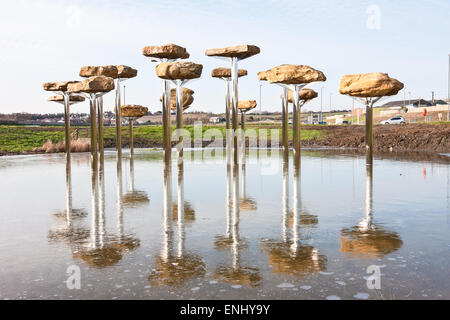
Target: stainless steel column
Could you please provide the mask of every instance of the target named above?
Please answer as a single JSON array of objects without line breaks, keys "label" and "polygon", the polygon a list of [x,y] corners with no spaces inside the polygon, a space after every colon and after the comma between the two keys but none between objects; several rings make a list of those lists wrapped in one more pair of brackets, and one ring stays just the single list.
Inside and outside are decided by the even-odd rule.
[{"label": "stainless steel column", "polygon": [[66,92],[62,93],[64,100],[64,106],[65,126],[65,150],[67,158],[70,158],[71,148],[71,141],[70,114],[70,94]]},{"label": "stainless steel column", "polygon": [[120,82],[120,78],[119,78],[115,80],[116,93],[115,102],[116,127],[116,144],[117,156],[120,157],[122,156],[122,139],[121,132],[122,134],[121,125],[121,112],[120,108],[121,104],[121,93]]}]

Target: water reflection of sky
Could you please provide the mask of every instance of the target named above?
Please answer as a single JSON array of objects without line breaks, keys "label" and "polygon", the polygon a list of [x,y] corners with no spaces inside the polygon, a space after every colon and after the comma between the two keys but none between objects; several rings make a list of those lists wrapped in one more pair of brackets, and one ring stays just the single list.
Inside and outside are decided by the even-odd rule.
[{"label": "water reflection of sky", "polygon": [[[0,233],[0,298],[213,298],[224,299],[255,298],[324,299],[333,295],[347,300],[355,297],[384,298],[450,298],[448,265],[450,261],[449,157],[418,154],[377,156],[374,162],[373,180],[369,182],[364,157],[356,152],[324,151],[304,151],[301,163],[301,174],[296,180],[291,158],[289,168],[283,162],[282,155],[273,151],[270,158],[264,156],[247,159],[244,176],[240,166],[238,176],[233,166],[227,167],[226,162],[206,158],[196,161],[186,160],[181,181],[179,168],[174,163],[170,169],[164,167],[161,152],[139,152],[132,163],[126,156],[119,171],[113,153],[107,153],[104,176],[92,176],[88,155],[73,154],[70,176],[70,194],[67,189],[65,158],[61,155],[6,157],[0,159],[2,207]],[[382,289],[377,291],[366,289],[366,268],[371,265],[380,265],[382,272]],[[72,265],[81,266],[81,290],[68,290],[64,282],[67,278],[66,269]],[[277,169],[274,174],[266,174],[269,167]]]}]

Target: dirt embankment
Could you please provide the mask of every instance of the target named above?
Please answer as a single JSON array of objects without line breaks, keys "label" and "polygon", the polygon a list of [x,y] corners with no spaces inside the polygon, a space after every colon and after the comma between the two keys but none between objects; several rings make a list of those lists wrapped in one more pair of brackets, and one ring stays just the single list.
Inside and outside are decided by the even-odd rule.
[{"label": "dirt embankment", "polygon": [[[450,153],[450,125],[444,124],[437,125],[415,124],[409,124],[407,125],[380,125],[374,126],[374,147],[376,151],[390,151],[391,147],[393,151],[424,151],[446,153]],[[314,139],[302,142],[303,145],[310,146],[352,148],[365,148],[365,126],[327,126],[320,129],[324,131],[324,136],[319,139]],[[311,129],[313,127],[305,127],[304,130]],[[319,128],[315,125],[314,130]]]}]

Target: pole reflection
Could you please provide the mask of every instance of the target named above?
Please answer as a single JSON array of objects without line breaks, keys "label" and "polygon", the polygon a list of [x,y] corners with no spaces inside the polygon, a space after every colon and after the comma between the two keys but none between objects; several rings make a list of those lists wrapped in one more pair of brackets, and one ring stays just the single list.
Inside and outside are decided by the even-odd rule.
[{"label": "pole reflection", "polygon": [[[123,210],[121,198],[122,170],[121,157],[117,163],[117,188],[118,192],[117,199],[117,210],[118,214],[117,227],[117,234],[108,234],[106,230],[106,211],[104,171],[93,169],[91,173],[91,200],[92,210],[90,239],[78,247],[73,252],[73,258],[81,260],[91,267],[101,269],[116,265],[122,258],[125,253],[133,250],[140,246],[140,241],[132,235],[125,235],[123,223]],[[100,163],[100,168],[104,167],[104,163]]]},{"label": "pole reflection", "polygon": [[248,247],[245,239],[240,237],[239,229],[240,221],[240,209],[239,186],[239,164],[235,157],[232,166],[227,158],[227,172],[226,219],[227,223],[225,236],[216,236],[215,247],[218,250],[230,250],[232,255],[232,260],[231,265],[219,265],[215,271],[215,278],[223,282],[238,285],[244,285],[254,287],[259,286],[260,282],[262,278],[259,273],[259,269],[252,267],[242,265],[240,252]]},{"label": "pole reflection", "polygon": [[306,240],[301,233],[301,227],[312,227],[318,224],[318,217],[307,213],[303,207],[301,195],[301,174],[300,159],[294,151],[293,176],[293,209],[290,213],[289,206],[289,151],[285,148],[283,152],[283,181],[282,204],[282,221],[281,240],[261,240],[260,245],[263,250],[269,256],[269,264],[272,268],[273,273],[282,273],[294,275],[300,277],[313,273],[326,270],[328,261],[327,257],[319,252],[320,251],[312,246],[303,244],[302,241]]},{"label": "pole reflection", "polygon": [[170,286],[174,287],[181,286],[192,280],[204,277],[206,270],[206,266],[201,256],[188,252],[185,243],[186,236],[185,221],[184,180],[184,168],[183,161],[178,162],[177,201],[177,219],[177,240],[174,239],[174,208],[172,196],[172,162],[170,157],[165,157],[164,168],[164,192],[163,215],[163,247],[160,255],[156,258],[155,267],[147,278],[150,283],[155,286]]},{"label": "pole reflection", "polygon": [[366,158],[365,213],[364,219],[356,226],[349,228],[344,228],[341,232],[341,252],[360,258],[380,258],[398,250],[403,244],[399,234],[393,231],[386,229],[381,225],[375,224],[373,216],[373,153],[368,150]]},{"label": "pole reflection", "polygon": [[73,206],[72,183],[72,172],[71,155],[69,152],[66,156],[66,172],[65,177],[66,201],[66,208],[60,212],[56,213],[54,216],[59,219],[64,220],[62,224],[58,225],[56,229],[51,229],[48,233],[48,242],[62,242],[70,245],[83,242],[89,238],[89,230],[79,224],[88,215],[85,209],[74,209]]},{"label": "pole reflection", "polygon": [[121,197],[122,201],[122,205],[126,208],[136,208],[142,205],[149,204],[150,200],[147,193],[145,191],[137,190],[135,187],[135,173],[134,154],[130,154],[129,163],[130,174],[128,191]]}]

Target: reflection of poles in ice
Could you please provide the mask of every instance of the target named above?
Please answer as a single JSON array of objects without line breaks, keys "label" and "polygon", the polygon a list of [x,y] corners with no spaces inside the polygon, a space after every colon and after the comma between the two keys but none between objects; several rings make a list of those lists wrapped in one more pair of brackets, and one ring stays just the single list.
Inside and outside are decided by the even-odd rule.
[{"label": "reflection of poles in ice", "polygon": [[99,221],[99,216],[98,207],[99,203],[98,190],[98,170],[93,168],[91,172],[91,210],[92,218],[91,241],[91,245],[92,249],[97,249],[99,246],[99,227],[98,229]]},{"label": "reflection of poles in ice", "polygon": [[178,172],[177,195],[177,201],[178,205],[177,209],[178,219],[178,258],[182,258],[185,247],[185,239],[184,216],[184,167],[183,162],[178,164]]},{"label": "reflection of poles in ice", "polygon": [[134,158],[131,154],[130,159],[130,177],[129,188],[130,192],[133,192],[135,189],[134,172]]},{"label": "reflection of poles in ice", "polygon": [[73,208],[72,203],[72,191],[71,170],[71,158],[70,153],[67,153],[66,160],[66,218],[67,226],[69,229],[72,225],[72,212]]},{"label": "reflection of poles in ice", "polygon": [[124,234],[123,219],[123,203],[122,199],[123,193],[122,169],[122,157],[118,155],[117,164],[117,180],[116,189],[117,197],[116,195],[117,215],[117,219],[118,223],[117,227],[118,235],[119,239],[122,239]]},{"label": "reflection of poles in ice", "polygon": [[239,195],[239,166],[236,162],[233,168],[233,193],[232,216],[232,236],[233,242],[232,246],[233,256],[233,268],[237,269],[239,265],[239,226],[240,218]]},{"label": "reflection of poles in ice", "polygon": [[[105,239],[106,229],[105,210],[106,206],[105,191],[105,186],[104,171],[100,170],[98,174],[99,178],[98,180],[99,186],[99,206],[98,210],[99,214],[99,243],[102,248],[105,244],[104,237]],[[100,162],[100,167],[104,169],[104,164],[102,159]]]},{"label": "reflection of poles in ice", "polygon": [[96,170],[92,170],[91,184],[92,208],[92,225],[91,234],[92,244],[91,242],[92,249],[96,249],[103,248],[105,241],[105,195],[104,172]]},{"label": "reflection of poles in ice", "polygon": [[282,238],[283,242],[288,242],[289,216],[289,154],[286,148],[283,155],[283,177],[282,200],[282,209],[283,213],[282,220]]},{"label": "reflection of poles in ice", "polygon": [[300,163],[300,158],[294,154],[294,164],[293,187],[293,225],[292,229],[293,233],[291,249],[294,255],[297,251],[298,245],[300,240],[299,229],[300,225],[301,203],[301,187],[300,176],[301,172]]},{"label": "reflection of poles in ice", "polygon": [[243,156],[242,159],[242,171],[241,188],[241,193],[242,201],[245,202],[246,198],[246,171],[245,156]]},{"label": "reflection of poles in ice", "polygon": [[173,241],[172,218],[172,164],[170,158],[165,158],[164,167],[164,194],[163,205],[164,227],[164,245],[162,255],[163,262],[164,260],[166,263],[171,255],[171,249]]},{"label": "reflection of poles in ice", "polygon": [[359,224],[362,230],[366,231],[371,229],[372,222],[373,218],[373,156],[368,153],[366,157],[366,184],[365,191],[366,189],[365,200],[365,219]]},{"label": "reflection of poles in ice", "polygon": [[[228,163],[228,158],[227,161],[227,170],[226,197],[227,198],[226,205],[226,238],[231,238],[232,208],[233,203],[232,198],[232,175],[231,164]],[[227,154],[229,158],[230,156],[231,158],[231,154]]]}]

